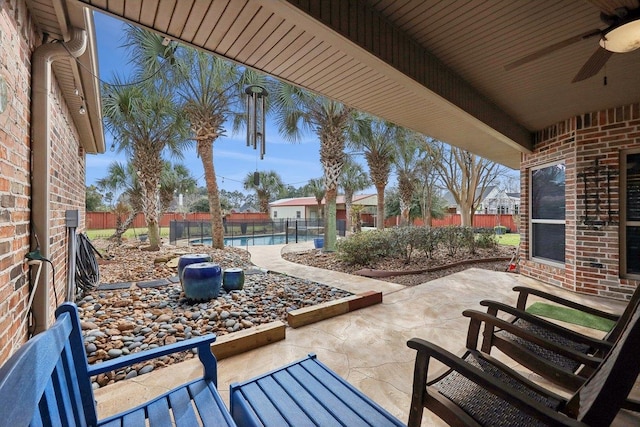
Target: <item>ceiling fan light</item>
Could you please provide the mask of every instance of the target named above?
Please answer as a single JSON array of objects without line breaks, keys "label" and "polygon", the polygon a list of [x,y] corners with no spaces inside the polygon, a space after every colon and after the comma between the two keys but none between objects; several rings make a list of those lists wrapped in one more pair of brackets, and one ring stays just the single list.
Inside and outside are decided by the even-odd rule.
[{"label": "ceiling fan light", "polygon": [[617,53],[626,53],[640,48],[640,19],[637,19],[612,29],[603,36],[600,40],[600,46],[609,51]]}]

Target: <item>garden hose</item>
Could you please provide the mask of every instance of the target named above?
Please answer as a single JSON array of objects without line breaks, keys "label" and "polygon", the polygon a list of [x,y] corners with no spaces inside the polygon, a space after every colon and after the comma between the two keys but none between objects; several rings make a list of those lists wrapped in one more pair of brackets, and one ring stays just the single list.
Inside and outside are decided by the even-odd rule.
[{"label": "garden hose", "polygon": [[85,233],[77,236],[78,243],[76,257],[76,286],[84,292],[87,292],[95,289],[99,282],[99,268],[97,260],[95,256],[96,252],[102,259],[102,256],[96,248],[91,243]]}]

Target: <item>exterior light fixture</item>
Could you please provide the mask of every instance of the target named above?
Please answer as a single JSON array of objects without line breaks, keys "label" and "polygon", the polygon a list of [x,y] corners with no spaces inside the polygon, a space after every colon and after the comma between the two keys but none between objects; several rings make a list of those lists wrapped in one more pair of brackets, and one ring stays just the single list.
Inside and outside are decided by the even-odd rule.
[{"label": "exterior light fixture", "polygon": [[246,98],[247,130],[247,146],[253,146],[254,150],[260,145],[260,159],[264,159],[265,149],[265,101],[268,94],[267,90],[263,87],[258,85],[251,85],[245,88]]},{"label": "exterior light fixture", "polygon": [[640,48],[640,8],[630,11],[625,8],[618,8],[614,16],[610,17],[613,23],[604,33],[599,42],[601,47],[611,52],[618,53],[626,53]]}]

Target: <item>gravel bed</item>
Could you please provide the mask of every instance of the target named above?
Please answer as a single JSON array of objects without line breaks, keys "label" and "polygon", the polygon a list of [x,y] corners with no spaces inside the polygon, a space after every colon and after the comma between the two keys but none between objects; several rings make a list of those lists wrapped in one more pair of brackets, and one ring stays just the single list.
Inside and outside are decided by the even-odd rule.
[{"label": "gravel bed", "polygon": [[[243,330],[276,320],[287,322],[287,315],[289,311],[318,304],[351,295],[349,292],[314,282],[274,273],[266,273],[252,267],[246,252],[238,249],[213,250],[209,248],[163,248],[162,252],[146,252],[135,246],[109,247],[107,252],[111,258],[100,266],[103,284],[127,281],[141,281],[169,277],[176,274],[174,268],[168,266],[166,261],[186,252],[207,252],[224,268],[241,266],[253,274],[246,274],[244,289],[226,293],[222,288],[218,298],[205,302],[196,302],[185,299],[180,284],[171,284],[155,288],[140,288],[134,285],[125,290],[95,290],[86,293],[77,301],[89,363],[96,363],[183,340],[208,333],[215,333],[219,336]],[[126,378],[132,378],[170,364],[195,357],[194,352],[182,352],[112,373],[102,374],[93,379],[93,387],[98,388]]]}]

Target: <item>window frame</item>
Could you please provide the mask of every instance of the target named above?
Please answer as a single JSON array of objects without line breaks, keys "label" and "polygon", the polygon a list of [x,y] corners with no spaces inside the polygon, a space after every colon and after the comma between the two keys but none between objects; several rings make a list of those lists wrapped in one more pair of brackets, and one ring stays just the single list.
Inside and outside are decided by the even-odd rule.
[{"label": "window frame", "polygon": [[627,160],[629,155],[640,154],[640,148],[620,150],[620,170],[619,193],[620,216],[619,233],[619,246],[620,250],[619,255],[620,265],[620,269],[619,273],[621,278],[633,280],[640,280],[640,274],[632,273],[628,273],[627,258],[627,227],[640,227],[640,220],[627,220],[627,185],[628,181],[627,174]]},{"label": "window frame", "polygon": [[[529,215],[529,255],[530,259],[536,262],[564,268],[566,263],[566,164],[565,160],[558,160],[560,161],[551,162],[538,165],[530,168],[528,173],[529,177],[528,189]],[[565,167],[565,212],[564,219],[533,219],[533,174],[535,171],[563,164]],[[555,224],[564,226],[564,232],[565,252],[563,255],[563,260],[561,261],[549,258],[534,255],[535,238],[534,233],[534,224]]]}]

